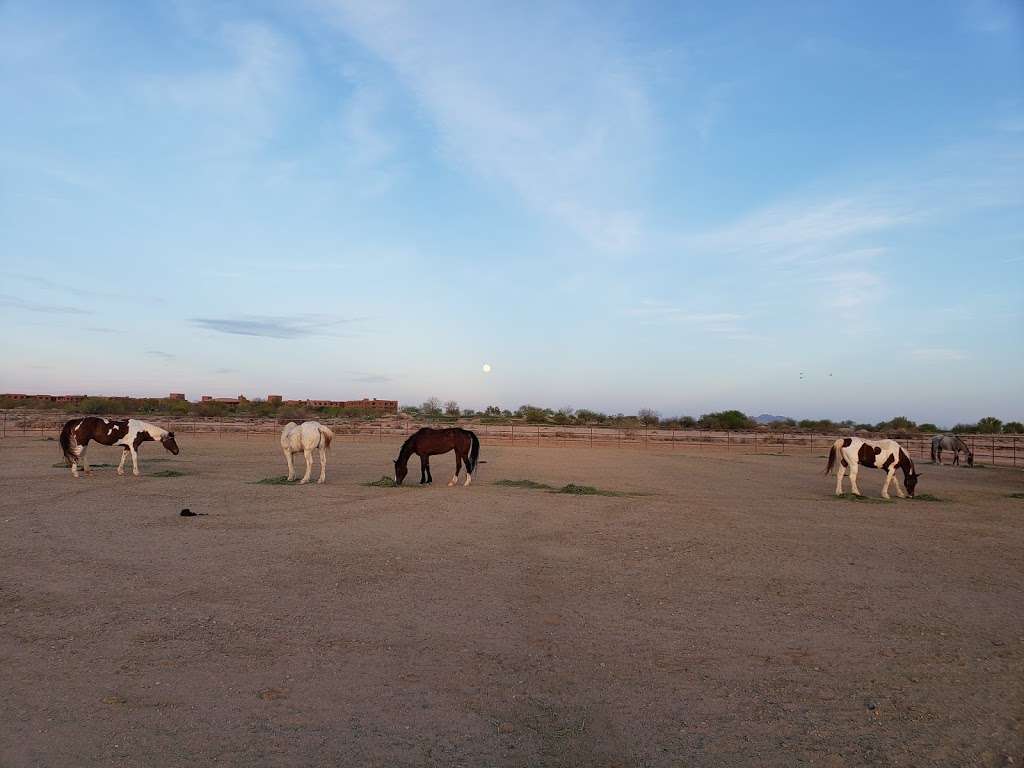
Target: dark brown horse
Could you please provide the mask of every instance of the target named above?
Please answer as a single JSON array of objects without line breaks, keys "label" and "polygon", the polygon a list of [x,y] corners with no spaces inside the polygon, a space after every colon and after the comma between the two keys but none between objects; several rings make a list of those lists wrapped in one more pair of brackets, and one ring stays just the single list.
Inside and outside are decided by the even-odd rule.
[{"label": "dark brown horse", "polygon": [[408,473],[407,463],[413,454],[418,454],[421,462],[421,484],[432,483],[428,457],[454,450],[456,454],[456,470],[448,485],[453,487],[458,481],[458,476],[464,460],[466,467],[465,487],[471,484],[473,474],[478,464],[480,443],[474,432],[460,428],[449,428],[443,429],[421,428],[407,439],[402,446],[398,457],[394,462],[396,483],[400,485]]},{"label": "dark brown horse", "polygon": [[88,442],[94,441],[107,446],[120,446],[123,450],[117,473],[122,476],[126,458],[130,454],[132,458],[134,475],[139,476],[137,452],[143,442],[158,441],[171,453],[177,455],[179,451],[174,434],[155,425],[137,419],[115,420],[91,416],[69,420],[65,424],[60,435],[60,445],[66,462],[70,464],[73,476],[78,477],[78,465],[81,464],[86,474],[90,472],[85,453]]}]

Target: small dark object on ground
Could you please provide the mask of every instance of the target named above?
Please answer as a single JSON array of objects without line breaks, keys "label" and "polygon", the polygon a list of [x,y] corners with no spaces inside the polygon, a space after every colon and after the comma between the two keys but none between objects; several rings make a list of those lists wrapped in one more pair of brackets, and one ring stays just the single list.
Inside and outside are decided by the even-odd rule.
[{"label": "small dark object on ground", "polygon": [[196,516],[196,513],[192,512],[189,508],[185,508],[180,511],[180,516],[185,517],[192,516]]}]

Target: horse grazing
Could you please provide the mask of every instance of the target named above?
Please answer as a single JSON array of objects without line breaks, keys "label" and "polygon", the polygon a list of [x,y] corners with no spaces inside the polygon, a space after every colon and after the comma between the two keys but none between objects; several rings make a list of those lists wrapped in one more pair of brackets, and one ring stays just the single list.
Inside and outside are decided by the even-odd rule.
[{"label": "horse grazing", "polygon": [[312,454],[314,449],[319,449],[321,471],[317,484],[323,484],[326,479],[326,461],[327,453],[334,435],[330,429],[314,421],[307,421],[300,426],[293,422],[289,422],[283,429],[280,440],[281,445],[288,467],[288,481],[294,480],[293,454],[304,453],[306,467],[305,472],[299,484],[304,484],[309,481],[313,460]]},{"label": "horse grazing", "polygon": [[114,420],[91,416],[67,421],[61,431],[59,441],[65,460],[70,466],[74,477],[79,477],[78,468],[79,463],[87,474],[91,472],[85,455],[88,443],[92,441],[109,446],[120,446],[123,450],[117,473],[123,476],[126,457],[131,454],[134,475],[139,476],[138,449],[143,442],[158,441],[170,452],[176,456],[179,452],[174,433],[138,419]]},{"label": "horse grazing", "polygon": [[974,461],[974,457],[973,453],[965,442],[959,436],[953,435],[943,435],[934,437],[931,444],[931,457],[932,463],[942,464],[941,458],[943,450],[952,450],[954,453],[953,466],[959,465],[961,451],[966,454],[968,466],[973,467]]},{"label": "horse grazing", "polygon": [[421,467],[421,484],[433,482],[428,461],[431,455],[443,454],[454,449],[456,456],[456,472],[448,483],[449,487],[457,484],[463,460],[466,466],[466,478],[464,486],[469,486],[472,480],[472,475],[479,462],[480,443],[474,432],[460,428],[433,429],[424,427],[420,429],[408,438],[401,447],[398,458],[394,462],[396,483],[400,485],[406,477],[408,460],[415,453],[420,457]]},{"label": "horse grazing", "polygon": [[897,495],[901,498],[906,498],[895,475],[897,467],[903,470],[905,484],[910,497],[914,497],[917,480],[921,475],[915,471],[913,461],[897,442],[892,440],[868,441],[858,438],[836,439],[830,451],[825,472],[827,474],[836,466],[837,479],[835,492],[837,496],[843,495],[842,484],[843,475],[849,469],[851,489],[855,495],[861,496],[857,483],[858,466],[862,466],[884,469],[887,473],[881,492],[883,498],[889,499],[888,490],[890,483],[895,483]]}]

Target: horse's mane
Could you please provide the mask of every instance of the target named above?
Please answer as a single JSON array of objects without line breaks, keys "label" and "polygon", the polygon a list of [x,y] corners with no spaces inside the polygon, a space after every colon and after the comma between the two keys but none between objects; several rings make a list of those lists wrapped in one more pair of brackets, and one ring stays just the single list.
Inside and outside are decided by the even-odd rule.
[{"label": "horse's mane", "polygon": [[418,437],[420,433],[427,429],[426,427],[422,427],[406,439],[400,449],[399,456],[400,458],[407,449],[411,450],[412,442]]}]

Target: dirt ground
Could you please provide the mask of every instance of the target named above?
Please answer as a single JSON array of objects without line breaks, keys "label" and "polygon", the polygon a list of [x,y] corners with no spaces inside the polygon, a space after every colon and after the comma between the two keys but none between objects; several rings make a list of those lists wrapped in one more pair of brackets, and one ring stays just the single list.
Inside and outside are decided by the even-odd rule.
[{"label": "dirt ground", "polygon": [[[150,443],[142,451],[143,474],[175,469],[178,477],[118,477],[110,467],[75,482],[57,463],[57,444],[34,437],[0,440],[0,766],[795,766],[1007,766],[1024,764],[1024,498],[1024,472],[924,466],[920,489],[942,501],[836,501],[821,456],[701,456],[606,449],[484,447],[477,481],[469,488],[446,488],[452,455],[433,459],[435,486],[392,489],[362,485],[390,471],[393,444],[335,444],[325,486],[267,486],[252,482],[285,471],[275,440],[184,439],[176,459]],[[498,480],[526,478],[559,486],[571,482],[648,496],[578,496],[494,485]],[[882,474],[863,469],[861,490],[877,500]],[[117,451],[95,445],[90,461],[116,463]],[[180,518],[184,506],[204,516]]]}]

